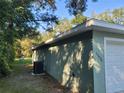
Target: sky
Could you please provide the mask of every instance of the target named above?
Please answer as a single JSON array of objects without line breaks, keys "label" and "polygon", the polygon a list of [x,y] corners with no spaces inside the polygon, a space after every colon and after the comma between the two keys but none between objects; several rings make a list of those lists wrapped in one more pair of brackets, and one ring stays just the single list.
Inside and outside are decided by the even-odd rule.
[{"label": "sky", "polygon": [[[83,14],[88,17],[92,17],[93,12],[95,12],[97,14],[101,13],[107,10],[112,10],[118,8],[124,7],[124,0],[97,0],[97,2],[93,2],[92,0],[87,0],[87,8],[85,12]],[[69,14],[67,8],[65,8],[65,1],[67,0],[56,0],[57,11],[54,13],[60,18],[58,19],[68,18],[66,19],[71,19],[74,17],[70,15]],[[37,30],[43,31],[42,27],[38,27],[40,28]]]},{"label": "sky", "polygon": [[[87,4],[87,8],[85,12],[84,13],[85,16],[90,17],[91,17],[92,13],[94,12],[98,14],[103,12],[107,10],[112,10],[117,8],[124,7],[124,0],[99,0],[96,2],[92,2],[92,0],[88,0]],[[71,16],[70,16],[67,10],[64,6],[65,6],[64,1],[66,0],[56,0],[56,4],[58,8],[56,12],[56,15],[60,18],[66,18],[70,19],[73,17]]]}]

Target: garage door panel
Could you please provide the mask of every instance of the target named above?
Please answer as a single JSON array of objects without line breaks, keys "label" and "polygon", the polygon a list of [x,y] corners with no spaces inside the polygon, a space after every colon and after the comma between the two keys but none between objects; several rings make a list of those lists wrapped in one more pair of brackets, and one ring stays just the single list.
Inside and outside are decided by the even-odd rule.
[{"label": "garage door panel", "polygon": [[[124,74],[122,70],[115,68],[117,69],[108,70],[106,74],[107,76],[108,74],[109,78],[107,78],[111,80],[112,78],[118,79],[116,80],[121,82],[124,81]],[[111,72],[111,76],[110,74]],[[114,76],[115,77],[113,77],[113,76]]]},{"label": "garage door panel", "polygon": [[[111,41],[113,42],[108,41],[107,43],[106,41],[106,60],[105,64],[106,80],[106,93],[119,93],[119,91],[123,91],[124,91],[124,42],[120,41],[122,42],[116,41]],[[124,92],[121,92],[123,93],[124,93]]]},{"label": "garage door panel", "polygon": [[107,56],[106,60],[110,63],[105,63],[108,64],[113,64],[113,63],[117,65],[117,64],[121,65],[119,64],[123,64],[124,56]]},{"label": "garage door panel", "polygon": [[[113,42],[109,42],[105,45],[107,45],[106,52],[107,55],[120,55],[120,54],[124,55],[124,42],[116,43],[114,40]],[[113,50],[114,50],[114,51],[113,52]]]},{"label": "garage door panel", "polygon": [[[113,46],[110,47],[110,48],[107,49],[106,51],[108,52],[106,53],[107,55],[113,55],[114,56],[114,55],[124,55],[124,50],[121,49],[124,49],[124,47],[123,48],[112,48]],[[118,46],[117,47],[118,47]],[[110,48],[111,48],[111,49]]]}]

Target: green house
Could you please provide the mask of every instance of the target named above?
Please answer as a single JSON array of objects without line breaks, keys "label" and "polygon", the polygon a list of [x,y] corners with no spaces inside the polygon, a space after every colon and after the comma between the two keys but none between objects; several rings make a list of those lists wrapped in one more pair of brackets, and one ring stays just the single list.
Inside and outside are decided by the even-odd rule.
[{"label": "green house", "polygon": [[75,27],[70,31],[62,34],[53,39],[49,40],[44,43],[40,44],[37,46],[33,47],[33,61],[43,61],[44,63],[44,67],[45,71],[58,81],[60,84],[69,88],[74,92],[78,93],[124,93],[124,26],[121,25],[108,23],[104,21],[93,19],[91,19],[86,22]]}]

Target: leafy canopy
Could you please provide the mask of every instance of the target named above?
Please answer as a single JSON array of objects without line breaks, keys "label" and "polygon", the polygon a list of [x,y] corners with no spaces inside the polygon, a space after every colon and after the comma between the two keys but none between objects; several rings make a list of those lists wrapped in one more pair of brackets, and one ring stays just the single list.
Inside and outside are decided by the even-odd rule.
[{"label": "leafy canopy", "polygon": [[107,21],[111,23],[120,24],[124,25],[124,8],[117,8],[119,9],[110,10],[112,11],[108,10],[100,14],[95,14],[94,12],[93,16],[94,18],[102,20]]},{"label": "leafy canopy", "polygon": [[[57,9],[56,4],[56,0],[0,0],[0,52],[0,76],[3,75],[7,75],[7,74],[10,70],[8,63],[10,63],[14,61],[15,53],[14,44],[17,38],[18,39],[22,39],[25,37],[29,37],[31,38],[36,35],[39,34],[36,30],[38,27],[38,26],[42,26],[42,28],[46,29],[47,28],[51,28],[54,24],[58,23],[58,18],[54,13]],[[66,6],[66,7],[69,11],[69,13],[73,15],[78,15],[76,14],[81,13],[86,10],[86,1],[88,0],[65,0]],[[42,23],[40,22],[44,22],[46,24],[42,25]]]}]

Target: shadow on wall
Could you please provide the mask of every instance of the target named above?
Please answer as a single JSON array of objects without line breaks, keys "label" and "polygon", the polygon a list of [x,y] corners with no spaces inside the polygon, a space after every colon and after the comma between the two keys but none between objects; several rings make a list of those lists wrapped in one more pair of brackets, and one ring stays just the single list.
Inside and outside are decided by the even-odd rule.
[{"label": "shadow on wall", "polygon": [[62,44],[57,44],[57,46],[50,47],[50,48],[46,50],[46,49],[41,50],[40,53],[39,59],[40,59],[44,60],[45,64],[45,67],[46,71],[56,79],[64,86],[68,87],[72,92],[89,93],[93,93],[93,77],[92,66],[91,69],[88,65],[88,64],[90,60],[90,54],[92,50],[92,47],[91,40],[86,40],[82,41],[70,43],[65,44],[61,45]]}]

